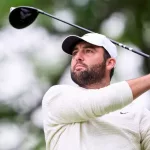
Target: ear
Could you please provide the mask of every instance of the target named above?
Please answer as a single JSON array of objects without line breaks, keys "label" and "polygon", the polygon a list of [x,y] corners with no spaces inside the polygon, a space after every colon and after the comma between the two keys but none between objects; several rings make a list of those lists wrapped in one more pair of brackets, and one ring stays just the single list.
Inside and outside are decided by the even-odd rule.
[{"label": "ear", "polygon": [[115,67],[116,63],[116,60],[113,58],[109,58],[108,60],[107,58],[106,65],[106,69],[109,70],[110,70]]}]

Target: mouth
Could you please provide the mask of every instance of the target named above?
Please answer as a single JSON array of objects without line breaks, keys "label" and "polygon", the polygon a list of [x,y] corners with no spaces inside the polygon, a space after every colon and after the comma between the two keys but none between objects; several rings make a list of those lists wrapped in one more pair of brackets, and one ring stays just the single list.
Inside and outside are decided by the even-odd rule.
[{"label": "mouth", "polygon": [[81,65],[76,65],[74,69],[74,70],[79,71],[85,69],[85,66]]}]

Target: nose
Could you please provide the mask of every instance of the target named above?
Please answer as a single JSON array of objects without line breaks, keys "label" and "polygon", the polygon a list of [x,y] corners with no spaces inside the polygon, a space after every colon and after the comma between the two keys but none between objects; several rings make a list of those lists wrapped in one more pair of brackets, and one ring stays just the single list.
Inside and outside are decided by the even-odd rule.
[{"label": "nose", "polygon": [[75,60],[78,61],[83,61],[84,59],[83,53],[82,52],[78,52],[75,57]]}]

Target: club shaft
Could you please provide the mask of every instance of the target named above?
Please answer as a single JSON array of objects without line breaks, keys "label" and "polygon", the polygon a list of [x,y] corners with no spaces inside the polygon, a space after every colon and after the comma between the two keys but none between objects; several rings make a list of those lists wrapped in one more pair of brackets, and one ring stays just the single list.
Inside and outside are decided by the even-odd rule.
[{"label": "club shaft", "polygon": [[114,42],[114,44],[119,46],[125,49],[133,52],[147,58],[150,58],[150,55],[144,53],[140,51],[134,50],[134,49],[123,44],[115,41],[111,39],[110,39],[113,44]]},{"label": "club shaft", "polygon": [[57,20],[72,26],[74,27],[82,30],[90,33],[94,33],[93,32],[80,26],[76,25],[72,23],[70,23],[61,19],[58,18],[54,16],[43,11],[41,11],[39,12],[50,17]]},{"label": "club shaft", "polygon": [[[41,10],[38,10],[38,12],[45,15],[57,20],[72,26],[78,29],[85,31],[89,33],[94,33],[94,32],[82,27],[72,23],[70,23],[59,18],[52,15]],[[127,46],[121,43],[115,41],[111,39],[109,39],[110,41],[116,45],[117,45],[125,49],[133,52],[147,58],[150,58],[150,55],[144,53],[133,49],[133,48]]]}]

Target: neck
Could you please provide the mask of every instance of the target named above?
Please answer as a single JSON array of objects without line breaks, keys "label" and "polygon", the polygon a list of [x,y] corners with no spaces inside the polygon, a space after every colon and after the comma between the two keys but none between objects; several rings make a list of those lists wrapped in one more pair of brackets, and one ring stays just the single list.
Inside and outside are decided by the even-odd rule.
[{"label": "neck", "polygon": [[91,89],[99,89],[107,86],[110,85],[110,79],[108,78],[106,79],[104,79],[99,82],[93,84],[87,85],[86,85],[82,88]]}]

